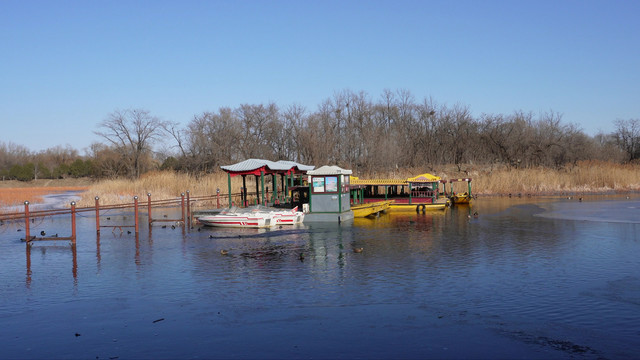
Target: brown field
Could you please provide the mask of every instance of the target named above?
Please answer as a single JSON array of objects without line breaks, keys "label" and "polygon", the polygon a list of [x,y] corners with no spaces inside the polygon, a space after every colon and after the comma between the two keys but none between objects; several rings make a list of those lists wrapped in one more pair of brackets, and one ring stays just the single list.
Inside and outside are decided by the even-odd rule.
[{"label": "brown field", "polygon": [[71,191],[83,191],[89,189],[85,186],[53,186],[51,187],[0,187],[0,207],[9,206],[13,206],[23,204],[26,200],[33,204],[41,202],[44,195]]},{"label": "brown field", "polygon": [[[545,168],[533,169],[515,169],[502,166],[477,166],[473,165],[455,166],[446,166],[435,169],[405,169],[391,173],[353,174],[362,178],[405,178],[428,172],[446,179],[465,177],[472,177],[472,190],[475,194],[486,195],[527,194],[538,195],[574,193],[591,193],[640,191],[640,164],[621,164],[589,161],[558,170]],[[179,198],[181,193],[189,190],[192,197],[215,195],[218,188],[221,194],[227,194],[228,190],[226,173],[222,172],[197,177],[192,175],[170,172],[153,172],[143,175],[139,180],[121,179],[92,182],[84,180],[84,186],[53,186],[57,182],[49,180],[48,188],[37,184],[28,187],[30,183],[21,183],[22,187],[0,185],[0,204],[5,205],[22,204],[26,199],[33,203],[37,203],[43,194],[73,190],[86,190],[78,203],[79,206],[94,206],[95,196],[99,196],[101,204],[117,204],[130,203],[135,195],[142,199],[146,199],[146,194],[151,193],[154,200]],[[232,193],[238,193],[242,184],[242,177],[232,177]],[[250,190],[255,188],[255,179],[250,175],[246,180]],[[270,179],[266,185],[271,188]]]}]

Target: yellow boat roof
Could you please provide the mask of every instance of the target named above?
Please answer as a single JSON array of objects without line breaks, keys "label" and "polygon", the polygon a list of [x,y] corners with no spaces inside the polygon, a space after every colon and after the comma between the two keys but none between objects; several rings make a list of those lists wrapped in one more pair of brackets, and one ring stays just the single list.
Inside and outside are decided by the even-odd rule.
[{"label": "yellow boat roof", "polygon": [[441,178],[437,176],[430,174],[427,173],[406,179],[360,179],[354,176],[351,176],[350,181],[350,185],[378,185],[382,186],[387,185],[408,185],[408,183],[425,182],[435,182],[440,180]]}]

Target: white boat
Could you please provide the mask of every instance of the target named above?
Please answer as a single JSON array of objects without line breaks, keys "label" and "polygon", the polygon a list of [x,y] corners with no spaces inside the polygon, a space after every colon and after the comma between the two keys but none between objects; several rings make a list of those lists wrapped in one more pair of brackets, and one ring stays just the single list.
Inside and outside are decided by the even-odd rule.
[{"label": "white boat", "polygon": [[204,225],[208,226],[225,227],[252,228],[260,228],[271,227],[275,225],[272,212],[263,212],[233,207],[221,211],[220,213],[212,215],[206,215],[198,217],[197,220]]},{"label": "white boat", "polygon": [[273,219],[275,219],[275,225],[290,225],[299,224],[303,222],[304,218],[304,212],[297,211],[298,207],[296,207],[291,210],[279,210],[273,211]]},{"label": "white boat", "polygon": [[274,209],[258,205],[253,207],[245,208],[232,207],[221,211],[220,213],[211,215],[204,215],[197,218],[200,223],[207,226],[226,227],[251,228],[267,228],[279,225],[290,225],[302,223],[305,215],[296,208],[292,210],[286,210]]}]

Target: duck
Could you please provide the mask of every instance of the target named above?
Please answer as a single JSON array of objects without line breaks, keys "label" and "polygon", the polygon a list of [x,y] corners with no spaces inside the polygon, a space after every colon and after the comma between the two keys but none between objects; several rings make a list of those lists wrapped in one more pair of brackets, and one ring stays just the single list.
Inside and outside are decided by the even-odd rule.
[{"label": "duck", "polygon": [[300,253],[299,255],[299,259],[300,261],[304,261],[305,257],[305,254],[304,253]]},{"label": "duck", "polygon": [[357,248],[353,248],[353,252],[355,253],[359,253],[363,252],[363,248],[361,247]]},{"label": "duck", "polygon": [[479,216],[478,212],[476,212],[478,211],[474,212],[473,216],[474,218],[478,218]]},{"label": "duck", "polygon": [[40,232],[41,237],[42,236],[45,236],[46,234],[44,230]]},{"label": "duck", "polygon": [[222,249],[220,251],[221,256],[222,255],[228,255],[228,250]]}]

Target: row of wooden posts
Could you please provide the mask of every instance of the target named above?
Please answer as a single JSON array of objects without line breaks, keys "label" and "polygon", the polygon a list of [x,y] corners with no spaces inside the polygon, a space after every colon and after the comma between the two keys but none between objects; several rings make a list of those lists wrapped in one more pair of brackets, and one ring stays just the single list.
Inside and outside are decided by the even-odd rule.
[{"label": "row of wooden posts", "polygon": [[[0,220],[5,220],[9,219],[14,220],[24,217],[25,233],[25,237],[23,240],[27,242],[43,240],[70,240],[74,245],[76,241],[76,214],[80,212],[93,211],[95,208],[96,228],[96,232],[100,233],[101,228],[110,228],[113,230],[118,229],[122,232],[123,228],[134,228],[136,235],[139,231],[139,199],[135,195],[133,199],[133,204],[125,204],[101,206],[99,202],[99,197],[95,196],[95,207],[79,208],[76,207],[76,202],[71,202],[70,209],[58,209],[54,210],[30,211],[29,206],[29,201],[24,201],[24,213],[4,214]],[[196,201],[211,200],[215,199],[217,208],[221,208],[220,195],[219,189],[215,195],[196,197],[192,198],[189,191],[182,193],[179,199],[169,199],[152,201],[151,193],[147,193],[147,199],[148,223],[150,228],[154,222],[173,222],[181,225],[190,224],[192,220],[191,207],[192,202]],[[39,217],[67,214],[71,214],[71,235],[67,237],[40,237],[32,236],[30,225],[34,218]],[[100,210],[124,209],[133,207],[134,211],[134,225],[123,224],[119,225],[102,225],[100,222]],[[167,206],[176,204],[179,200],[181,208],[181,215],[179,219],[157,218],[152,218],[152,206]]]}]

